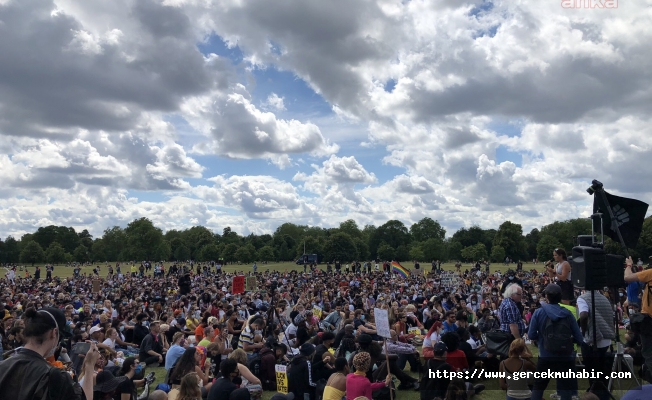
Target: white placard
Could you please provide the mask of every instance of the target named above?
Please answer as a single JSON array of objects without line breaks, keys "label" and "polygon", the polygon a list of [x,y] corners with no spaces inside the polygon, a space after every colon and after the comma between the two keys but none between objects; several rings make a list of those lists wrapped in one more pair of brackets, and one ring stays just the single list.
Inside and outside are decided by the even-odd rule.
[{"label": "white placard", "polygon": [[389,322],[388,315],[388,310],[376,308],[374,308],[374,318],[376,326],[377,335],[386,338],[391,338]]}]

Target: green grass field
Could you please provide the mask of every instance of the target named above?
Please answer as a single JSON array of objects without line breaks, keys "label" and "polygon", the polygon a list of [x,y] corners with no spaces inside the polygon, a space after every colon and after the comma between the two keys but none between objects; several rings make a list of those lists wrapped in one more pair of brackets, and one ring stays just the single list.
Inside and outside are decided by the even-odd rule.
[{"label": "green grass field", "polygon": [[[479,395],[474,397],[479,400],[494,400],[505,399],[506,393],[498,387],[498,380],[482,380],[475,382],[486,385],[485,391]],[[276,270],[281,272],[294,270],[303,271],[303,267],[290,262],[281,263],[258,264],[258,271]],[[631,380],[622,380],[622,391],[615,387],[612,392],[617,400],[628,390],[636,386],[633,379]],[[53,276],[68,277],[73,276],[73,268],[59,265],[54,268]],[[419,400],[419,393],[415,391],[398,391],[396,398],[400,400]],[[223,266],[223,270],[230,272],[239,271],[252,272],[252,265],[236,265]],[[106,277],[107,269],[104,263],[82,267],[82,273],[91,274],[95,265],[101,265],[100,277]],[[156,375],[156,381],[153,387],[162,382],[165,376],[165,368],[154,368]],[[544,399],[549,399],[550,394],[554,393],[556,385],[552,379],[545,393]],[[513,266],[508,267],[501,264],[491,265],[491,272],[498,271],[504,272]],[[579,391],[580,395],[589,387],[587,379],[579,379]],[[541,271],[542,265],[524,264],[524,270],[536,269]],[[121,263],[123,274],[129,271],[130,264]],[[453,263],[441,265],[444,270],[454,270]],[[264,391],[263,400],[268,400],[274,393]],[[538,355],[538,349],[530,344],[530,349],[535,357]],[[424,266],[429,271],[430,263],[422,263],[421,274]],[[471,264],[466,264],[462,267],[462,271],[471,268]],[[45,278],[45,270],[41,264],[41,277]],[[29,266],[28,271],[33,275],[34,267]],[[24,271],[17,271],[17,276],[24,276]],[[406,372],[411,375],[417,377],[417,375],[409,372],[409,367],[406,367]],[[318,268],[325,270],[327,265],[321,264]],[[411,262],[404,262],[404,266],[411,266]],[[166,270],[171,266],[169,262],[166,266]],[[621,331],[621,341],[625,337]]]}]

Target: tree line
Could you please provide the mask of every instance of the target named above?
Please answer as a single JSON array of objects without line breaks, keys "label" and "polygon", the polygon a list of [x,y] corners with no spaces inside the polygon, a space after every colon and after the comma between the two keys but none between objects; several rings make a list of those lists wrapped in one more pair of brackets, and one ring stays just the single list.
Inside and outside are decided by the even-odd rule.
[{"label": "tree line", "polygon": [[[336,228],[325,228],[284,223],[272,234],[242,236],[227,226],[219,234],[199,225],[185,230],[170,230],[164,233],[147,218],[135,219],[124,228],[117,226],[106,229],[101,237],[95,238],[85,229],[78,233],[73,227],[53,226],[40,227],[33,233],[25,234],[18,240],[11,236],[0,240],[0,262],[33,264],[44,262],[58,264],[71,262],[160,261],[183,261],[187,260],[236,262],[249,263],[256,261],[292,261],[304,254],[320,254],[325,261],[338,260],[342,262],[361,261],[374,259],[428,262],[435,260],[460,260],[466,262],[484,260],[501,263],[507,256],[512,260],[550,259],[553,249],[561,247],[570,252],[578,235],[590,234],[591,224],[588,219],[575,219],[555,222],[524,234],[521,225],[506,220],[496,229],[483,229],[477,226],[459,228],[451,237],[446,237],[446,231],[439,222],[426,217],[408,227],[401,221],[391,220],[380,226],[368,225],[361,228],[352,218],[343,222]],[[652,253],[652,216],[645,220],[638,246],[630,251],[633,257],[646,257]],[[607,238],[605,244],[608,253],[622,254],[620,246]]]}]

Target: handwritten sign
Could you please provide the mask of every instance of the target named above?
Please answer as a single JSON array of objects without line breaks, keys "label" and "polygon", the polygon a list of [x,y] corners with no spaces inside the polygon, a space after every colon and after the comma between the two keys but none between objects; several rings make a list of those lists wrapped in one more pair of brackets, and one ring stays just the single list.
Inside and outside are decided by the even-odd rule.
[{"label": "handwritten sign", "polygon": [[376,325],[377,335],[386,338],[391,338],[389,322],[388,315],[388,310],[376,308],[374,308],[374,316]]},{"label": "handwritten sign", "polygon": [[313,311],[313,315],[321,319],[322,311],[322,309],[321,308],[317,306],[313,306],[312,313]]},{"label": "handwritten sign", "polygon": [[250,276],[246,277],[246,291],[250,291],[249,292],[258,290],[257,289],[257,281],[255,276]]},{"label": "handwritten sign", "polygon": [[288,394],[288,386],[287,367],[284,365],[275,365],[277,391],[284,394]]},{"label": "handwritten sign", "polygon": [[100,284],[101,284],[100,280],[93,280],[92,283],[92,292],[95,293],[99,293],[100,291]]},{"label": "handwritten sign", "polygon": [[421,331],[419,327],[412,327],[408,328],[408,334],[413,334],[420,335],[421,333]]},{"label": "handwritten sign", "polygon": [[243,276],[237,276],[233,278],[232,286],[232,290],[233,294],[237,294],[244,293],[245,291],[245,277]]}]

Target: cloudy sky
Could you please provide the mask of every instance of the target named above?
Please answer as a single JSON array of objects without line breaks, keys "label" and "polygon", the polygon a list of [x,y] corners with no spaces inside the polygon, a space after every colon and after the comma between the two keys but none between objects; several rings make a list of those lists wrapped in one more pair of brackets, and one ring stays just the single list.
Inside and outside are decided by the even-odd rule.
[{"label": "cloudy sky", "polygon": [[649,201],[652,181],[652,0],[623,2],[616,8],[562,8],[560,1],[362,0],[0,0],[0,237],[21,234],[49,224],[73,226],[99,236],[105,228],[146,216],[165,230],[203,225],[220,232],[226,225],[243,234],[272,232],[283,221],[330,227],[352,217],[362,226],[397,219],[410,224],[426,216],[440,221],[450,234],[462,226],[496,227],[506,219],[522,224],[526,232],[551,222],[589,215],[591,198],[584,192],[592,179],[600,179],[610,192]]}]

